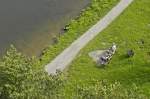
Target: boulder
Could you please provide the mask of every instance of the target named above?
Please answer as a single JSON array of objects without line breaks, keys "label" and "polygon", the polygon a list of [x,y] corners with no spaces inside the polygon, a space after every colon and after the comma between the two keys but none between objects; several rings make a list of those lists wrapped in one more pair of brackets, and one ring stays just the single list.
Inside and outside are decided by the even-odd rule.
[{"label": "boulder", "polygon": [[127,57],[133,57],[134,55],[134,51],[132,50],[128,50],[127,53]]}]

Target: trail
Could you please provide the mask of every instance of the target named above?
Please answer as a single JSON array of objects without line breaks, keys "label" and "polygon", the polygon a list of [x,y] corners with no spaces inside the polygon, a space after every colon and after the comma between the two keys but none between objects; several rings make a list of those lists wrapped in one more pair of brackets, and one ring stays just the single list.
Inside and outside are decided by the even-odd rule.
[{"label": "trail", "polygon": [[45,66],[45,70],[49,73],[47,74],[55,74],[57,69],[58,69],[62,71],[70,64],[82,48],[86,46],[84,45],[88,45],[86,44],[93,39],[102,31],[112,23],[112,21],[114,21],[134,0],[121,0],[116,6],[111,9],[111,11],[109,11],[107,15],[106,15],[93,26],[86,32],[80,37],[76,40],[68,47],[53,60],[48,64]]}]

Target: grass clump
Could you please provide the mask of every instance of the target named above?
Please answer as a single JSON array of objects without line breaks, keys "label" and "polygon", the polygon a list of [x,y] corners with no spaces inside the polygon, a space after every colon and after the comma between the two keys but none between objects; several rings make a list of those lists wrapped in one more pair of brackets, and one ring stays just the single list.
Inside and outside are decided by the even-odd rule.
[{"label": "grass clump", "polygon": [[145,95],[141,94],[141,92],[139,88],[134,85],[130,88],[128,89],[123,87],[119,82],[111,83],[108,82],[104,80],[105,81],[96,81],[96,83],[94,85],[90,86],[86,87],[88,86],[80,87],[78,89],[77,96],[75,96],[79,98],[77,99],[148,99]]}]

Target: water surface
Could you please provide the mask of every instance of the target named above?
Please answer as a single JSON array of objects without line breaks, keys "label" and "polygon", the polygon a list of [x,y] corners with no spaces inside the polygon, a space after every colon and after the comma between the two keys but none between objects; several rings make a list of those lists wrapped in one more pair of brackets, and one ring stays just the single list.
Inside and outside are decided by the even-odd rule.
[{"label": "water surface", "polygon": [[73,18],[79,14],[81,10],[87,6],[90,2],[90,0],[0,0],[0,54],[4,53],[7,48],[9,48],[10,44],[13,44],[20,51],[27,55],[39,55],[42,49],[50,44],[51,38],[55,35],[59,33],[66,23],[67,23]]}]

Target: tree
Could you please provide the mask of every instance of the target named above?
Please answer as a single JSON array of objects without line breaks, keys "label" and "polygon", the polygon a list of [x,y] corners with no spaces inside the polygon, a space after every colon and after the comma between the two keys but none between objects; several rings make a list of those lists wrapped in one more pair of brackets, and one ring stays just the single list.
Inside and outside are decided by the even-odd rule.
[{"label": "tree", "polygon": [[46,73],[45,73],[43,69],[37,68],[38,62],[34,62],[37,61],[33,58],[28,58],[23,55],[20,52],[19,54],[13,45],[10,49],[6,54],[0,61],[0,99],[52,99],[58,98],[57,97],[59,87],[63,85],[63,78],[61,73],[60,73],[57,75],[49,75]]}]

